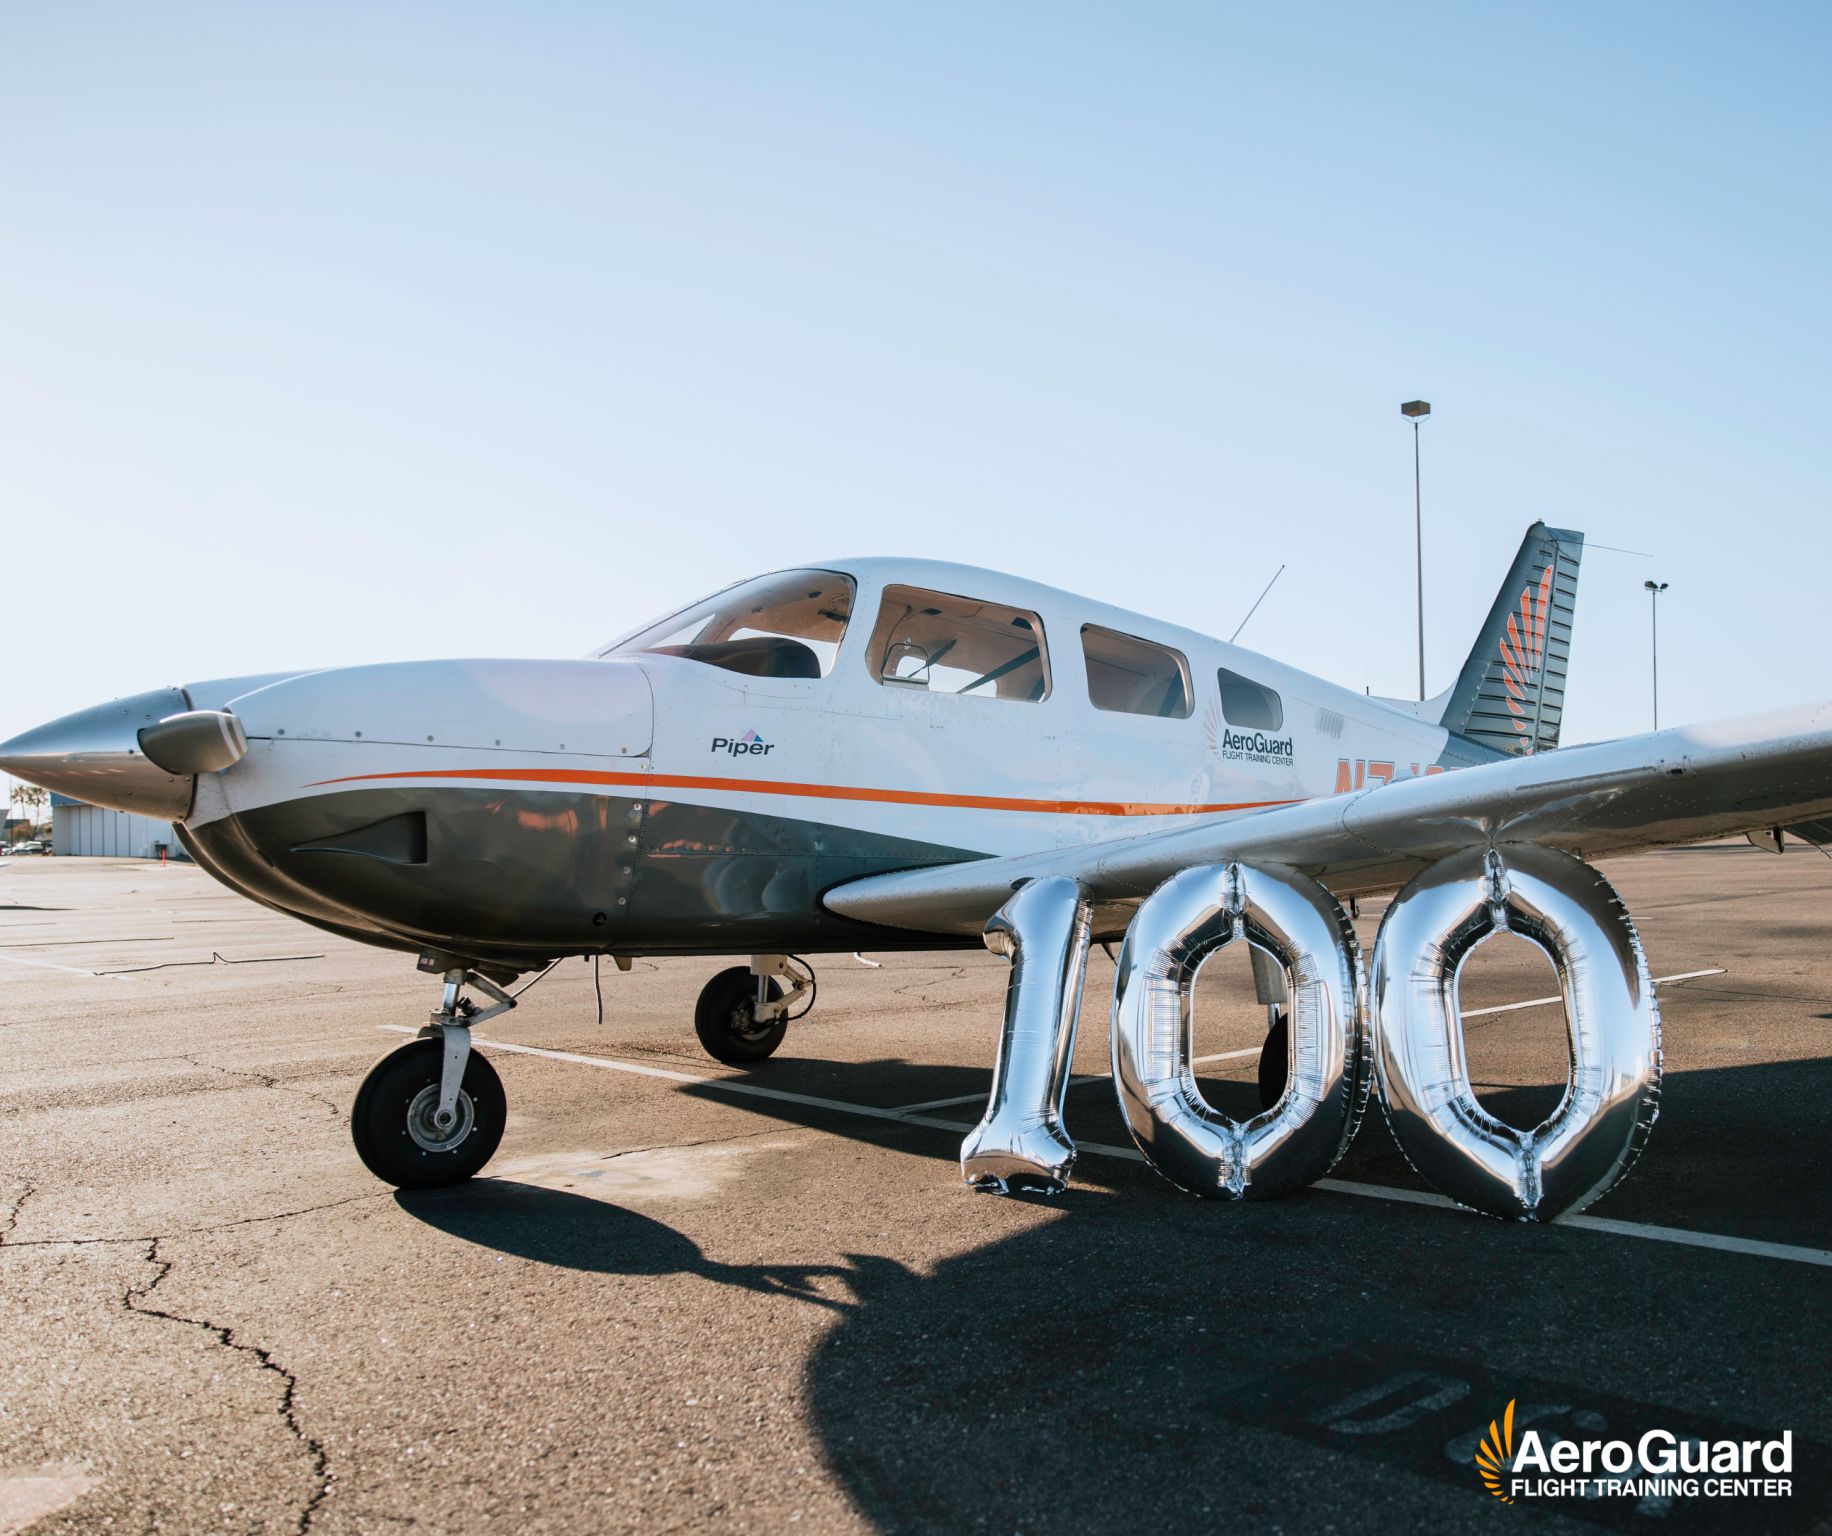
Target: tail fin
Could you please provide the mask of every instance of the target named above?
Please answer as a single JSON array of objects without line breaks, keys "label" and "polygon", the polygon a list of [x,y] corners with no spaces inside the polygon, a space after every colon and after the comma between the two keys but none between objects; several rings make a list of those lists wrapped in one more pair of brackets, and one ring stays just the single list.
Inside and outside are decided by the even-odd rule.
[{"label": "tail fin", "polygon": [[1512,567],[1451,693],[1440,723],[1456,735],[1503,754],[1520,755],[1552,749],[1558,744],[1584,534],[1535,523],[1528,530]]}]

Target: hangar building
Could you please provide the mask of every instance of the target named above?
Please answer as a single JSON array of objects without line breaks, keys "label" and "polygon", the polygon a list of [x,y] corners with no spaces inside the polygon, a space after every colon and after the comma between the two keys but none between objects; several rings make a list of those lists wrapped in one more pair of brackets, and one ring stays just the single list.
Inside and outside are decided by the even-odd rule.
[{"label": "hangar building", "polygon": [[158,858],[160,845],[164,845],[172,858],[184,857],[183,850],[170,823],[145,816],[108,809],[52,793],[53,849],[57,856],[97,856]]}]

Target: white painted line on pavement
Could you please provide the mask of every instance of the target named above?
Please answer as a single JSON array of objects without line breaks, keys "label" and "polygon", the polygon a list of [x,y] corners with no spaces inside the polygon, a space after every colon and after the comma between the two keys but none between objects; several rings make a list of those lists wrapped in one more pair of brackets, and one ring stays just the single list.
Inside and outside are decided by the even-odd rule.
[{"label": "white painted line on pavement", "polygon": [[1579,1214],[1555,1219],[1555,1224],[1704,1248],[1780,1259],[1832,1267],[1832,1251],[1782,1244],[1649,1224],[1631,1223],[1608,1218]]},{"label": "white painted line on pavement", "polygon": [[[527,1046],[476,1037],[475,1044],[497,1050],[540,1057],[592,1067],[711,1087],[723,1091],[869,1117],[965,1132],[973,1129],[970,1125],[933,1119],[894,1108],[881,1108],[779,1090],[708,1075],[690,1074],[646,1065]],[[418,1034],[408,1026],[384,1025],[378,1027],[395,1033]]]},{"label": "white painted line on pavement", "polygon": [[[1832,1251],[1735,1237],[1644,1223],[1636,1223],[1581,1214],[1556,1217],[1551,1224],[1642,1239],[1832,1267]],[[1404,1190],[1325,1178],[1317,1181],[1314,1188],[1448,1209],[1460,1209],[1455,1202],[1435,1192]]]},{"label": "white painted line on pavement", "polygon": [[[990,1088],[989,1084],[976,1092],[906,1105],[898,1106],[899,1112],[919,1111],[972,1103],[983,1103],[988,1099]],[[1090,1082],[1110,1080],[1106,1074],[1072,1075],[1069,1086],[1077,1086]]]},{"label": "white painted line on pavement", "polygon": [[47,962],[31,960],[12,956],[0,956],[0,963],[4,963],[48,970],[79,976],[102,978],[121,981],[131,981],[131,977],[87,969],[65,966]]},{"label": "white painted line on pavement", "polygon": [[[694,1085],[739,1095],[791,1103],[891,1122],[962,1133],[973,1130],[970,1124],[940,1119],[903,1109],[876,1107],[763,1087],[710,1075],[694,1074],[612,1059],[478,1038],[474,1043],[491,1049]],[[1578,1214],[1558,1218],[1551,1224],[1628,1237],[1832,1268],[1832,1251]],[[1325,1178],[1311,1186],[1322,1191],[1449,1210],[1462,1209],[1455,1202],[1437,1193]],[[1145,1160],[1136,1148],[1080,1140],[1076,1145],[1081,1152],[1138,1162]],[[383,1031],[410,1035],[418,1032],[409,1026],[381,1025]]]},{"label": "white painted line on pavement", "polygon": [[[961,1104],[982,1102],[987,1099],[990,1089],[990,1085],[974,1093],[900,1106],[902,1110],[917,1111]],[[1246,1057],[1256,1057],[1261,1053],[1258,1047],[1194,1057],[1194,1065]],[[1087,1083],[1111,1081],[1110,1075],[1105,1073],[1072,1076],[1069,1086],[1079,1086]]]},{"label": "white painted line on pavement", "polygon": [[[1463,1011],[1461,1015],[1464,1019],[1560,1003],[1562,999],[1557,995],[1501,1005]],[[1716,967],[1653,978],[1656,985],[1727,973],[1726,968]]]}]

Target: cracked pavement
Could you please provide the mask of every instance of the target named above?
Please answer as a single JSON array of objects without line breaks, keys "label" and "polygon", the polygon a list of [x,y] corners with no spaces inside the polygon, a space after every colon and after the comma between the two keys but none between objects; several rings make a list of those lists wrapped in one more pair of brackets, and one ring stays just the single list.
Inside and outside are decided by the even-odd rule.
[{"label": "cracked pavement", "polygon": [[[592,967],[566,961],[488,1031],[508,1043],[626,1063],[630,1071],[496,1050],[510,1122],[488,1176],[457,1190],[398,1196],[365,1173],[348,1143],[347,1108],[364,1074],[437,1000],[411,959],[320,935],[233,897],[195,869],[103,860],[15,860],[0,876],[0,1532],[914,1531],[1202,1528],[1490,1528],[1493,1504],[1444,1448],[1516,1393],[1620,1422],[1792,1428],[1804,1465],[1832,1474],[1831,1346],[1815,1320],[1832,1300],[1832,1269],[1568,1229],[1527,1230],[1440,1210],[1326,1193],[1240,1206],[1191,1201],[1135,1163],[1087,1156],[1057,1202],[976,1197],[960,1188],[950,1123],[978,1117],[971,1100],[908,1123],[885,1111],[984,1091],[1001,1015],[1005,965],[980,951],[820,958],[820,1004],[769,1065],[738,1075],[703,1058],[691,1035],[692,1000],[722,961],[662,960],[604,974],[605,1024],[596,1025]],[[1639,917],[1657,975],[1721,964],[1729,973],[1663,988],[1669,1079],[1647,1159],[1594,1214],[1791,1245],[1832,1246],[1832,956],[1819,938],[1832,911],[1832,863],[1797,848],[1781,860],[1740,848],[1639,857],[1607,866]],[[1556,1009],[1471,1019],[1471,1063],[1511,1119],[1549,1106],[1562,1072]],[[1384,1369],[1454,1405],[1428,1445],[1400,1433],[1332,1439],[1306,1394]],[[1421,1188],[1373,1113],[1337,1176],[1404,1191]],[[1504,953],[1470,976],[1467,1007],[1544,995],[1548,969]],[[1217,997],[1199,1008],[1200,1051],[1256,1046],[1264,1013]],[[1104,1073],[1110,962],[1093,956],[1075,1071]],[[1086,1143],[1125,1141],[1105,1086],[1071,1089],[1071,1130]],[[1741,1516],[1743,1529],[1808,1530],[1827,1518],[1823,1477],[1786,1510]],[[1214,1103],[1249,1113],[1253,1059],[1203,1069]],[[1594,1530],[1597,1510],[1535,1511],[1535,1529]],[[1718,1512],[1674,1508],[1648,1530],[1714,1529]],[[736,1097],[717,1078],[795,1097]]]}]

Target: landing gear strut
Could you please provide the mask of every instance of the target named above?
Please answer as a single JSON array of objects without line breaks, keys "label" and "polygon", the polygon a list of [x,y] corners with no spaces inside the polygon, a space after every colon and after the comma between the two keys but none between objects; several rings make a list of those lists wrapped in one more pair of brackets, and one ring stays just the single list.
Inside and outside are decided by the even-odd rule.
[{"label": "landing gear strut", "polygon": [[1284,1092],[1289,1071],[1290,1035],[1288,1013],[1278,1005],[1269,1005],[1269,1030],[1258,1060],[1257,1078],[1259,1098],[1263,1110],[1270,1109],[1278,1103]]},{"label": "landing gear strut", "polygon": [[[748,1066],[769,1058],[781,1044],[788,1024],[812,1006],[815,983],[812,968],[787,956],[754,956],[749,967],[732,967],[715,975],[704,987],[695,1008],[695,1030],[700,1043],[713,1058],[731,1066]],[[775,978],[786,977],[792,984],[786,995]],[[807,1003],[798,1014],[790,1012],[805,996]]]},{"label": "landing gear strut", "polygon": [[[499,1144],[506,1117],[506,1100],[500,1080],[489,1060],[471,1050],[470,1027],[514,1008],[514,999],[488,979],[458,968],[445,972],[442,1003],[418,1037],[382,1059],[364,1080],[351,1111],[352,1138],[362,1163],[382,1181],[406,1189],[424,1189],[461,1182],[474,1176],[489,1160]],[[481,1009],[462,993],[467,984],[495,1000],[494,1006]]]}]

